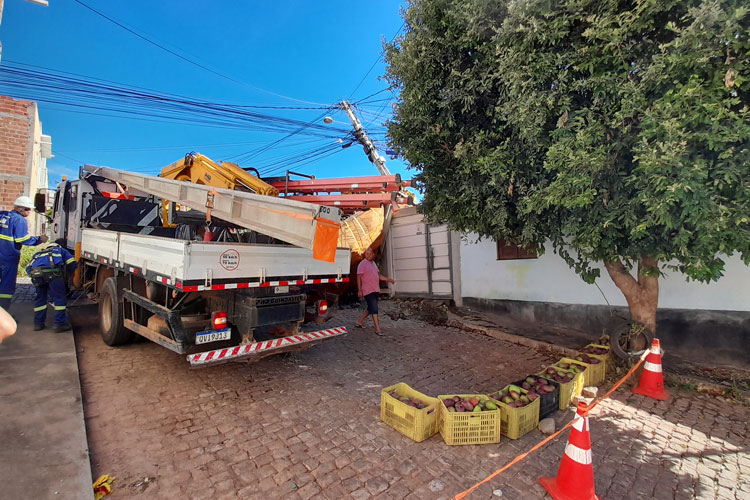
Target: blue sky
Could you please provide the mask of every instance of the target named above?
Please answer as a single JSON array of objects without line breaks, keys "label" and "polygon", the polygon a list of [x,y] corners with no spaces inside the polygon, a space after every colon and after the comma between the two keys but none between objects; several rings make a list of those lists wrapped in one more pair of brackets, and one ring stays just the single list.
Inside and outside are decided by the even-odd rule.
[{"label": "blue sky", "polygon": [[[386,72],[382,58],[362,81],[382,51],[382,38],[391,39],[403,25],[400,8],[406,1],[380,0],[371,2],[313,1],[243,2],[148,1],[108,2],[101,0],[80,0],[89,6],[168,49],[237,82],[206,71],[152,45],[103,18],[74,0],[50,0],[49,8],[21,0],[6,0],[0,32],[2,55],[0,66],[30,65],[85,77],[218,103],[304,107],[331,105],[345,99],[356,101],[386,88],[386,83],[378,78]],[[79,164],[87,163],[155,174],[190,151],[198,151],[218,161],[247,153],[282,138],[286,134],[198,125],[189,120],[173,121],[105,116],[109,111],[73,109],[58,103],[38,103],[44,133],[51,135],[55,157],[47,161],[51,187],[64,175],[76,176]],[[322,177],[373,175],[379,173],[357,145],[308,164],[294,165],[291,169]],[[279,175],[290,158],[335,143],[333,138],[297,135],[240,165]],[[374,137],[384,141],[383,117],[390,114],[393,93],[383,92],[361,104],[361,120]],[[258,110],[263,113],[307,122],[319,117],[322,110]],[[333,127],[351,130],[346,114],[338,110],[328,114],[335,120]],[[411,177],[401,161],[388,159],[389,170]],[[0,94],[29,98],[28,89],[21,92],[0,85]]]}]

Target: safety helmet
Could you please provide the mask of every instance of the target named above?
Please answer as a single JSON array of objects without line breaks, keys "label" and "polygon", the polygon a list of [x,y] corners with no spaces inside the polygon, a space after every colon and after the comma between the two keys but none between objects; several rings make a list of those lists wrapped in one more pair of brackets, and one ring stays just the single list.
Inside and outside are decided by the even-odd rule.
[{"label": "safety helmet", "polygon": [[24,208],[33,209],[34,207],[33,201],[32,201],[30,197],[26,196],[20,196],[15,200],[14,205],[16,207],[20,207]]}]

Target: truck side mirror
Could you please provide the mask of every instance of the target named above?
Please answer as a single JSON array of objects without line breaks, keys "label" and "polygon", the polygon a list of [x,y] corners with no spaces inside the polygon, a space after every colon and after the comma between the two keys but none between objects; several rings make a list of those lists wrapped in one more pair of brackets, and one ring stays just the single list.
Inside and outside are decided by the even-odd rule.
[{"label": "truck side mirror", "polygon": [[35,212],[44,214],[46,210],[46,197],[44,193],[40,192],[35,194],[34,200]]}]

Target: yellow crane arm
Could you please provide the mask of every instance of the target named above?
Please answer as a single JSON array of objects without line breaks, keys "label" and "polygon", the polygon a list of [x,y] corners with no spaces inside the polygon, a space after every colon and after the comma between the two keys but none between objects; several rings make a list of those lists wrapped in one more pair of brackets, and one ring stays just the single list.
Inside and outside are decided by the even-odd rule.
[{"label": "yellow crane arm", "polygon": [[271,196],[278,196],[279,191],[259,178],[245,171],[236,164],[227,161],[218,163],[205,156],[198,153],[189,153],[182,159],[163,168],[159,176],[165,178],[191,182],[210,186],[244,191]]}]

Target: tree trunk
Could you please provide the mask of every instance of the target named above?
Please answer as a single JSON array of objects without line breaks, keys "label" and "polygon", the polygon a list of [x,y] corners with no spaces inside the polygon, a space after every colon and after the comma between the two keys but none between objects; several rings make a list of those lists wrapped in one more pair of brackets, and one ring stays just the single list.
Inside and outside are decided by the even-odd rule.
[{"label": "tree trunk", "polygon": [[657,267],[657,260],[643,255],[638,263],[638,274],[637,279],[630,274],[619,259],[612,261],[605,261],[605,266],[611,278],[626,298],[632,319],[644,325],[655,335],[656,331],[656,315],[658,304],[658,279],[657,275],[647,276],[642,273],[652,270],[655,274]]}]

